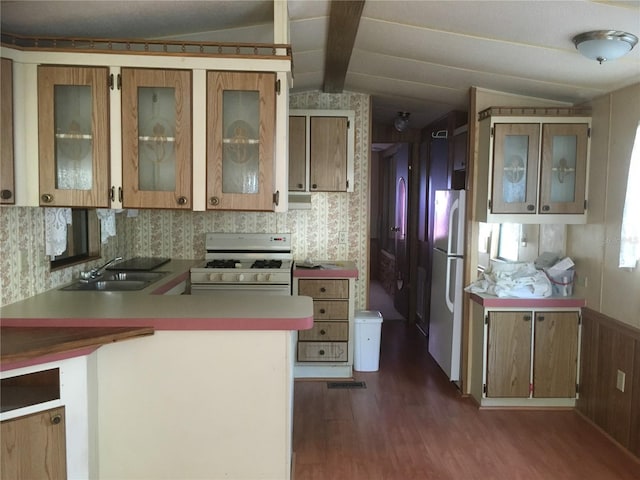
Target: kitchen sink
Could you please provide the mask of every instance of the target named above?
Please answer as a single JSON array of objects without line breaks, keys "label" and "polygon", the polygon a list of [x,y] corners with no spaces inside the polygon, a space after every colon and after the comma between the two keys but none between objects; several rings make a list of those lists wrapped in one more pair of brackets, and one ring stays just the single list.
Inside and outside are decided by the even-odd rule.
[{"label": "kitchen sink", "polygon": [[152,283],[163,277],[168,272],[150,272],[116,271],[114,272],[108,272],[98,279],[86,281],[78,281],[62,288],[60,290],[71,291],[115,291],[117,292],[142,290]]}]

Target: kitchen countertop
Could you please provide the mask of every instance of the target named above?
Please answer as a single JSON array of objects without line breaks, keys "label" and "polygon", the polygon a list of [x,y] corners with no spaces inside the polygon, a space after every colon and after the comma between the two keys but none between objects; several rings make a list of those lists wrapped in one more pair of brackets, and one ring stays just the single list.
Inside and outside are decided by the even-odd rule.
[{"label": "kitchen countertop", "polygon": [[492,295],[480,293],[471,293],[470,295],[472,300],[486,308],[581,308],[587,305],[584,298],[569,296],[555,297],[533,298],[499,297]]},{"label": "kitchen countertop", "polygon": [[358,278],[358,271],[354,262],[348,261],[327,261],[316,261],[313,265],[320,265],[313,268],[300,267],[300,262],[296,262],[293,272],[293,276],[297,278],[328,278],[332,277],[351,278]]},{"label": "kitchen countertop", "polygon": [[203,295],[162,295],[188,278],[189,268],[202,261],[174,260],[155,271],[169,272],[166,276],[142,290],[125,292],[63,291],[59,287],[18,302],[0,308],[0,326],[43,327],[151,327],[157,330],[304,330],[313,326],[313,308],[311,298],[302,296],[277,296],[250,294],[240,292],[214,292]]}]

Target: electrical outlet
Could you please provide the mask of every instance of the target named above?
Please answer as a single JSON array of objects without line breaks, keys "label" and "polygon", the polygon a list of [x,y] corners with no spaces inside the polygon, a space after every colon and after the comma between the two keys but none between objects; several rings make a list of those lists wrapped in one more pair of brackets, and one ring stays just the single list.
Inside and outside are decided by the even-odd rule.
[{"label": "electrical outlet", "polygon": [[341,244],[347,244],[348,242],[348,237],[347,232],[343,231],[339,232],[339,239],[338,243]]},{"label": "electrical outlet", "polygon": [[620,370],[617,370],[617,377],[616,388],[620,391],[624,393],[625,389],[625,386],[626,374]]}]

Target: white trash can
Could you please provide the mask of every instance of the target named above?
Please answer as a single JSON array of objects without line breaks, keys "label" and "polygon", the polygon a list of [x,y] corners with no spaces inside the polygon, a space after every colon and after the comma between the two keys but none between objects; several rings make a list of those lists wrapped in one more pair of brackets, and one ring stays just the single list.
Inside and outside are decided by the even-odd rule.
[{"label": "white trash can", "polygon": [[362,372],[370,372],[377,371],[379,367],[381,332],[383,317],[379,311],[365,310],[355,312],[355,342],[354,347],[355,351],[354,358],[354,370]]}]

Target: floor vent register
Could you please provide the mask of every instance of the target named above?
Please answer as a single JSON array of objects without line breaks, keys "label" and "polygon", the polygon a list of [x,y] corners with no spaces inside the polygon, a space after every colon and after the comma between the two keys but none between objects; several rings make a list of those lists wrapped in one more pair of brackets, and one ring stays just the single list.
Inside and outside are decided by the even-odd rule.
[{"label": "floor vent register", "polygon": [[332,389],[361,389],[366,388],[366,383],[361,381],[333,381],[331,382],[327,382],[327,388]]}]

